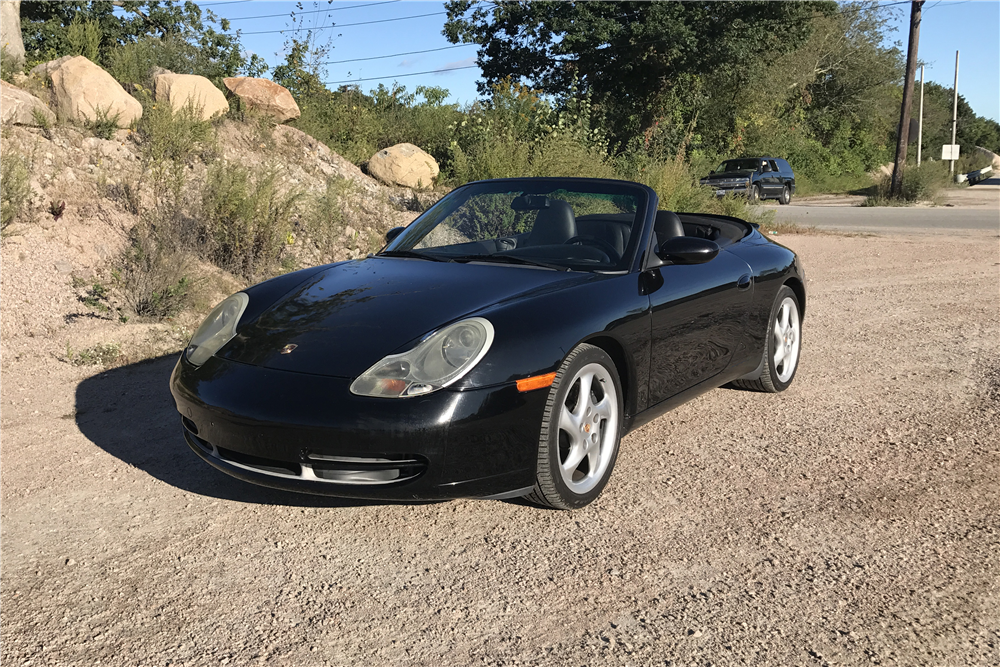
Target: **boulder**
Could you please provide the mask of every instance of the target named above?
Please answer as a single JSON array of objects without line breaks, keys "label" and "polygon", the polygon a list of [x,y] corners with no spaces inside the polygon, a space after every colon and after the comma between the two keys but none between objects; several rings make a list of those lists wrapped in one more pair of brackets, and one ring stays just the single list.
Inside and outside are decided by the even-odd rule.
[{"label": "boulder", "polygon": [[289,90],[267,79],[244,77],[231,77],[222,79],[227,88],[251,109],[270,116],[276,123],[281,123],[298,118],[302,113]]},{"label": "boulder", "polygon": [[190,103],[200,112],[202,120],[208,120],[217,115],[228,113],[229,106],[225,95],[205,77],[194,75],[165,72],[154,76],[154,89],[155,99],[159,102],[168,102],[175,111],[182,109]]},{"label": "boulder", "polygon": [[376,178],[390,185],[397,185],[410,188],[429,188],[433,186],[433,182],[439,173],[439,166],[432,156],[414,145],[404,142],[382,150],[371,157],[368,163],[368,172]]},{"label": "boulder", "polygon": [[21,34],[20,7],[20,0],[0,0],[0,47],[5,55],[9,58],[19,67],[23,67],[25,58],[25,51]]},{"label": "boulder", "polygon": [[22,125],[39,126],[38,117],[44,118],[44,122],[50,125],[55,124],[56,120],[55,114],[48,108],[42,100],[4,81],[0,81],[0,122]]},{"label": "boulder", "polygon": [[60,67],[65,63],[76,56],[68,55],[54,60],[48,61],[35,66],[29,72],[29,74],[45,81],[49,80],[52,72]]},{"label": "boulder", "polygon": [[33,74],[42,67],[39,73],[46,73],[51,80],[58,116],[78,122],[92,121],[97,118],[99,109],[111,117],[117,116],[118,127],[128,127],[142,116],[142,105],[128,94],[110,74],[83,56],[74,56],[49,62],[32,70]]}]

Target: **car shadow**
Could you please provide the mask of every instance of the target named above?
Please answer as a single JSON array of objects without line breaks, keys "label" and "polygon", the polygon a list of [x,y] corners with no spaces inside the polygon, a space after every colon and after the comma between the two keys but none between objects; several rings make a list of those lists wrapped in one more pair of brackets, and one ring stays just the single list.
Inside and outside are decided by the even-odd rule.
[{"label": "car shadow", "polygon": [[82,381],[77,387],[74,419],[79,429],[88,439],[115,457],[165,483],[189,493],[244,503],[309,507],[347,507],[392,504],[387,502],[336,498],[295,493],[254,485],[228,476],[202,461],[190,450],[183,437],[180,422],[167,384],[177,356],[171,355],[109,370]]}]

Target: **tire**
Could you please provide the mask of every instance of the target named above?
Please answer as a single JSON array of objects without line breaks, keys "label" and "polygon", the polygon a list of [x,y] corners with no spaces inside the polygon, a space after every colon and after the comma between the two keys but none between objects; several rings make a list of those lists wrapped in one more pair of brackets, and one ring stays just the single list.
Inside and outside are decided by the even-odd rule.
[{"label": "tire", "polygon": [[782,285],[772,306],[768,326],[761,373],[757,379],[738,379],[731,384],[738,388],[771,393],[781,392],[788,388],[795,376],[800,356],[801,346],[801,312],[796,294],[786,285]]},{"label": "tire", "polygon": [[752,186],[750,197],[750,201],[754,203],[759,202],[763,200],[763,195],[761,189],[759,185],[756,184]]},{"label": "tire", "polygon": [[791,193],[790,186],[786,185],[782,188],[782,192],[779,199],[779,203],[782,205],[788,205],[791,200]]},{"label": "tire", "polygon": [[[616,462],[621,435],[623,410],[623,395],[617,370],[611,358],[600,348],[582,343],[568,355],[558,371],[547,400],[540,431],[535,488],[526,498],[536,503],[558,509],[576,509],[587,505],[598,497],[606,485]],[[588,387],[586,399],[579,392]]]}]

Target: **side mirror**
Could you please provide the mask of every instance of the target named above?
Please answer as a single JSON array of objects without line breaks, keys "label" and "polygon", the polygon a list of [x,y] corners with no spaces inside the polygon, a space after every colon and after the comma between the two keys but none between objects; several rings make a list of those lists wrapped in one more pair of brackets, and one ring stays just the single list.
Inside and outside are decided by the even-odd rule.
[{"label": "side mirror", "polygon": [[762,167],[762,172],[771,172],[772,170],[769,164],[765,163]]},{"label": "side mirror", "polygon": [[702,264],[714,259],[720,252],[720,246],[713,241],[703,238],[683,236],[671,238],[660,245],[657,257],[664,264]]},{"label": "side mirror", "polygon": [[712,171],[711,169],[709,175],[713,175],[717,172],[714,169]]},{"label": "side mirror", "polygon": [[386,232],[385,237],[386,243],[390,243],[396,238],[405,230],[405,227],[394,227]]}]

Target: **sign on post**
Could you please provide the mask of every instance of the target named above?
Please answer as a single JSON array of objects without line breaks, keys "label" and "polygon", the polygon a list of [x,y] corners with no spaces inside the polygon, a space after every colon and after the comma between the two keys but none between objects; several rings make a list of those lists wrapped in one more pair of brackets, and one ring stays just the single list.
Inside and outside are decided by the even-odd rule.
[{"label": "sign on post", "polygon": [[956,144],[946,144],[942,146],[942,155],[941,159],[944,161],[953,161],[959,159],[960,145]]}]

